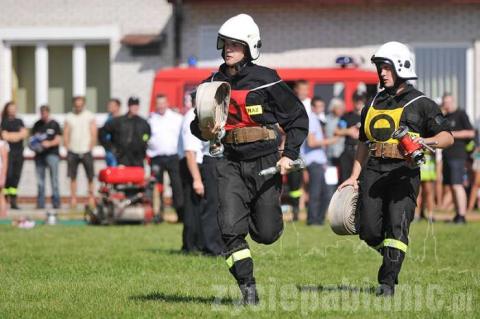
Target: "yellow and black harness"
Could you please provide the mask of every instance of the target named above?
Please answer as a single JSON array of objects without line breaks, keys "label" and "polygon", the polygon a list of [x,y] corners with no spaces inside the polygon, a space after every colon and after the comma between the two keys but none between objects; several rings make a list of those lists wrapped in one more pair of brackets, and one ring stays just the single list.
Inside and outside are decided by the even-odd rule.
[{"label": "yellow and black harness", "polygon": [[[364,125],[364,131],[367,138],[370,151],[370,155],[376,157],[404,159],[403,154],[398,149],[398,140],[392,137],[392,133],[399,128],[402,115],[406,107],[421,98],[425,97],[423,94],[409,101],[402,106],[400,104],[397,108],[391,109],[378,109],[374,106],[377,96],[384,91],[380,91],[372,100],[366,115]],[[413,137],[420,137],[419,133],[410,131],[409,134]]]}]

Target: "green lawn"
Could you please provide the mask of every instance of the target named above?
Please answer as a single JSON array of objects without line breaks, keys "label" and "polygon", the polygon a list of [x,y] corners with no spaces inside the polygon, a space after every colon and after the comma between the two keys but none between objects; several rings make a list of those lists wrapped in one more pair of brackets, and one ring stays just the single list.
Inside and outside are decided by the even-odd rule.
[{"label": "green lawn", "polygon": [[411,243],[395,298],[377,298],[370,292],[376,283],[376,274],[381,258],[377,253],[367,247],[355,237],[338,237],[327,227],[308,228],[301,223],[287,223],[284,234],[278,242],[270,246],[252,244],[256,276],[262,303],[259,307],[246,308],[238,305],[239,294],[222,258],[183,255],[178,252],[181,242],[181,226],[171,224],[140,226],[99,227],[81,226],[38,226],[31,230],[16,229],[10,226],[0,226],[0,318],[110,318],[225,317],[232,316],[254,318],[304,317],[359,318],[480,318],[479,290],[480,284],[480,223],[471,223],[464,227],[435,223],[433,229],[424,222],[413,224],[411,230]]}]

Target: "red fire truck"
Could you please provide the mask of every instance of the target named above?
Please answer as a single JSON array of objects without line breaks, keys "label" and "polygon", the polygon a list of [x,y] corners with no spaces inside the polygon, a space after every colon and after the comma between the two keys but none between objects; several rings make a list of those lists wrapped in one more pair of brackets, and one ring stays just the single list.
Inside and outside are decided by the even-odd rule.
[{"label": "red fire truck", "polygon": [[[362,87],[367,90],[367,96],[375,95],[377,89],[378,77],[376,72],[364,70],[352,67],[346,67],[344,68],[312,68],[308,69],[292,68],[281,68],[276,70],[284,81],[291,86],[298,80],[306,80],[310,85],[310,96],[319,95],[328,103],[331,98],[336,97],[344,99],[347,112],[353,108],[351,97],[358,88]],[[169,68],[160,70],[156,74],[153,85],[150,108],[153,110],[156,96],[160,93],[166,95],[171,105],[177,107],[183,113],[185,102],[191,92],[202,81],[217,69],[203,68]]]}]

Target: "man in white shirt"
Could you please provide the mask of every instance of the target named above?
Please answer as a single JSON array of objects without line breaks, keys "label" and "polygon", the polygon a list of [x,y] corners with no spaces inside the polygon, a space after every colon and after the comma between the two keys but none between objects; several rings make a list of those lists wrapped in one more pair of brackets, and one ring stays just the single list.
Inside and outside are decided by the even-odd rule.
[{"label": "man in white shirt", "polygon": [[68,152],[67,158],[68,172],[68,177],[70,178],[71,198],[71,207],[75,208],[77,204],[77,196],[76,198],[77,185],[76,181],[79,163],[83,164],[88,181],[88,187],[89,205],[93,207],[95,204],[93,179],[94,177],[94,168],[92,150],[96,143],[97,137],[97,129],[94,114],[85,108],[85,97],[81,96],[77,96],[73,98],[73,112],[69,112],[65,118],[64,129],[64,145]]},{"label": "man in white shirt", "polygon": [[180,153],[184,153],[180,163],[183,184],[184,196],[184,219],[183,242],[182,251],[189,252],[199,251],[205,254],[217,256],[221,254],[225,247],[222,240],[217,218],[218,214],[218,197],[216,167],[217,159],[209,156],[209,142],[203,142],[192,134],[190,128],[190,124],[195,117],[194,109],[190,109],[185,115],[182,126],[181,137],[181,144]]},{"label": "man in white shirt", "polygon": [[311,98],[309,97],[310,93],[310,87],[308,81],[304,80],[299,80],[295,82],[293,89],[296,96],[297,96],[304,106],[308,115],[311,111]]},{"label": "man in white shirt", "polygon": [[168,173],[172,190],[173,200],[173,204],[180,222],[183,218],[183,194],[182,183],[180,175],[178,151],[178,143],[183,120],[183,116],[175,112],[170,109],[167,97],[164,95],[158,95],[156,98],[155,112],[151,113],[148,122],[151,128],[151,137],[148,144],[147,154],[151,159],[152,170],[158,172],[157,177],[158,182],[163,184],[163,177],[165,170]]}]

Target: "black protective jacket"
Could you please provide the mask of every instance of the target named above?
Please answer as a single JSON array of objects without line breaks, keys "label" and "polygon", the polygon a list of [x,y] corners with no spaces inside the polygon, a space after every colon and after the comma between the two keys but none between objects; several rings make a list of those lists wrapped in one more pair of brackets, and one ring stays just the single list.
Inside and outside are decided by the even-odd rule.
[{"label": "black protective jacket", "polygon": [[[282,81],[275,70],[249,63],[244,66],[233,76],[228,76],[225,71],[225,63],[218,70],[203,82],[216,81],[224,81],[230,83],[232,90],[252,90],[264,85],[276,83],[270,86],[249,92],[246,98],[246,104],[250,106],[261,105],[262,109],[261,114],[251,115],[252,120],[262,126],[277,129],[277,123],[286,134],[286,140],[283,155],[294,160],[298,158],[300,147],[308,133],[308,117],[305,108],[286,83]],[[278,140],[263,141],[241,144],[225,144],[225,156],[230,159],[241,160],[251,160],[278,151],[280,142],[280,134]],[[198,125],[198,117],[191,124],[191,130],[194,135],[201,139],[201,134]]]},{"label": "black protective jacket", "polygon": [[115,156],[119,164],[129,166],[143,166],[143,161],[145,157],[147,147],[147,143],[151,135],[151,130],[147,121],[139,116],[129,116],[129,114],[114,118],[106,123],[100,130],[100,142],[105,149],[112,152]]}]

